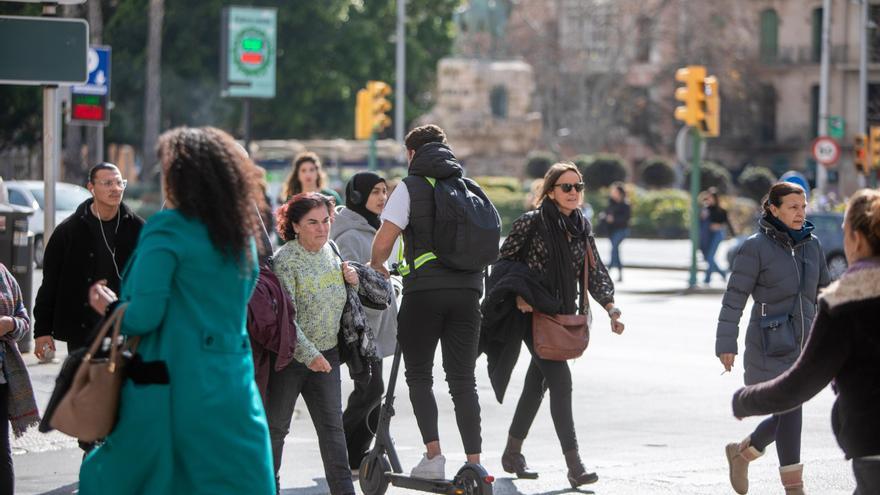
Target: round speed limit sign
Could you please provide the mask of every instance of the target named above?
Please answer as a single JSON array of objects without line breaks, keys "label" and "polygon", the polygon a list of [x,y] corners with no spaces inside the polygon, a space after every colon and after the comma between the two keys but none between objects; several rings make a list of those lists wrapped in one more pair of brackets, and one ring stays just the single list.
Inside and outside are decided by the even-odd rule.
[{"label": "round speed limit sign", "polygon": [[815,139],[812,146],[812,153],[817,162],[823,165],[828,166],[835,165],[840,157],[840,148],[836,141],[832,138],[823,136]]}]

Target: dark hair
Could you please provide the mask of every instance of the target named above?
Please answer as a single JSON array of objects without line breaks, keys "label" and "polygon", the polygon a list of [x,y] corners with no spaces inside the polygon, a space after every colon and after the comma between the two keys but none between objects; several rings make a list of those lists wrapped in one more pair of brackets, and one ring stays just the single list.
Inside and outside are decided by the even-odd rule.
[{"label": "dark hair", "polygon": [[538,208],[544,200],[554,188],[556,183],[563,174],[570,171],[575,173],[578,175],[579,181],[583,182],[583,177],[577,166],[569,162],[560,162],[551,166],[545,174],[541,188],[536,200],[535,205]]},{"label": "dark hair", "polygon": [[89,172],[89,182],[94,183],[97,173],[101,170],[111,170],[121,174],[119,168],[114,164],[107,162],[102,162],[92,167]]},{"label": "dark hair", "polygon": [[248,158],[236,148],[237,144],[231,136],[222,130],[211,127],[190,128],[178,127],[162,134],[159,138],[157,149],[163,168],[166,187],[179,212],[186,217],[200,220],[206,227],[213,246],[230,259],[240,263],[244,259],[253,263],[248,247],[249,238],[257,232],[258,220],[253,201],[258,188],[254,187],[252,177],[247,170]]},{"label": "dark hair", "polygon": [[[718,190],[717,188],[713,186],[714,187],[709,187],[704,193],[706,197],[712,197],[715,206],[720,206],[719,201],[719,195]],[[780,203],[781,205],[781,200]]]},{"label": "dark hair", "polygon": [[627,192],[625,188],[625,184],[620,181],[615,181],[610,187],[617,190],[621,196],[621,202],[626,203],[627,201]]},{"label": "dark hair", "polygon": [[866,238],[874,256],[880,254],[880,191],[872,189],[863,189],[856,192],[851,198],[848,203],[846,213],[846,222],[853,231],[861,232]]},{"label": "dark hair", "polygon": [[763,210],[766,215],[772,215],[770,208],[771,205],[778,207],[782,206],[783,197],[792,194],[797,194],[806,195],[805,190],[797,184],[788,182],[778,182],[772,185],[768,193],[765,197],[762,203]]},{"label": "dark hair", "polygon": [[300,222],[303,217],[311,211],[322,206],[326,207],[328,214],[333,215],[333,201],[328,197],[322,194],[311,192],[309,193],[301,193],[294,196],[277,210],[276,215],[276,230],[283,241],[290,241],[296,239],[297,236],[292,224]]},{"label": "dark hair", "polygon": [[417,127],[411,130],[405,137],[405,145],[407,150],[416,151],[423,145],[434,142],[446,144],[447,140],[445,133],[439,126],[432,124]]},{"label": "dark hair", "polygon": [[313,163],[317,170],[317,174],[316,185],[319,190],[323,187],[324,177],[322,166],[319,156],[313,152],[307,151],[299,154],[294,158],[291,171],[287,177],[283,186],[281,195],[283,201],[286,201],[295,195],[303,192],[303,188],[298,176],[301,166],[305,163]]}]

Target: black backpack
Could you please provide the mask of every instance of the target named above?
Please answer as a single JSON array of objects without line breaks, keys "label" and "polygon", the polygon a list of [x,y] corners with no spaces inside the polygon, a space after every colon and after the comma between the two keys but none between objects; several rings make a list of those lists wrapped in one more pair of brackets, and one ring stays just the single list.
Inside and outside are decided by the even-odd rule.
[{"label": "black backpack", "polygon": [[470,179],[458,177],[452,177],[440,180],[424,177],[434,188],[435,215],[433,233],[433,252],[442,264],[453,269],[465,271],[481,271],[498,259],[501,228],[501,221],[497,210],[477,183]]}]

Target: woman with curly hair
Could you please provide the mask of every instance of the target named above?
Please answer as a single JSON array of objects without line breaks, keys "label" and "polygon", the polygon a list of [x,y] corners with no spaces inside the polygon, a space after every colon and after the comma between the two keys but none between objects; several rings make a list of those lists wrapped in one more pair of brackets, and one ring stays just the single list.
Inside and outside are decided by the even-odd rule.
[{"label": "woman with curly hair", "polygon": [[[163,173],[163,186],[168,208],[151,217],[141,233],[139,244],[123,276],[120,301],[127,303],[121,330],[125,335],[141,337],[137,352],[144,361],[167,369],[167,374],[123,383],[117,426],[103,444],[86,457],[80,472],[80,494],[147,494],[170,493],[205,494],[274,494],[271,454],[267,424],[255,382],[249,341],[245,326],[246,306],[258,276],[254,235],[258,222],[252,200],[254,189],[246,169],[246,160],[229,134],[214,128],[180,128],[162,134],[158,147]],[[116,295],[100,282],[90,289],[90,303],[98,313],[109,313],[117,305]]]},{"label": "woman with curly hair", "polygon": [[307,151],[299,154],[294,158],[292,169],[282,188],[280,199],[282,203],[289,201],[293,196],[302,193],[316,192],[331,197],[335,202],[336,207],[343,204],[341,197],[336,191],[325,186],[328,179],[323,171],[320,159],[316,153]]}]

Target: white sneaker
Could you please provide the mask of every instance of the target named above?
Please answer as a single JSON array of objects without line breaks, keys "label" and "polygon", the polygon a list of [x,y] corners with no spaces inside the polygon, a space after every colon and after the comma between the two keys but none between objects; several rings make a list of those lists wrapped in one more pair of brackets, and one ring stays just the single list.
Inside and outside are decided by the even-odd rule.
[{"label": "white sneaker", "polygon": [[441,480],[445,479],[445,457],[441,454],[429,459],[425,453],[421,460],[411,471],[411,477],[416,478]]}]

